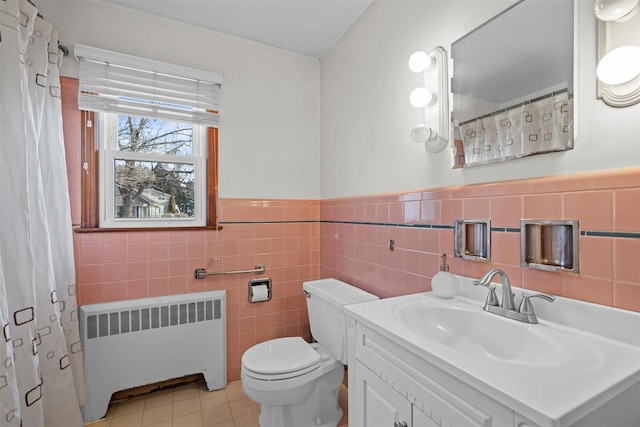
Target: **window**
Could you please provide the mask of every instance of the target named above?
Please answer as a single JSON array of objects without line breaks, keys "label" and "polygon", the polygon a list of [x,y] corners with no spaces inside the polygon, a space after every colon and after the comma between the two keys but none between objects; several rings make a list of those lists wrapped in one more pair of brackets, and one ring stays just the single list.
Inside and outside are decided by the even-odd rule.
[{"label": "window", "polygon": [[[175,161],[164,158],[162,153],[142,153],[142,157],[148,155],[150,159],[137,160],[140,153],[135,154],[126,150],[99,150],[101,135],[106,127],[112,126],[111,132],[117,133],[113,126],[118,120],[105,114],[82,111],[82,153],[84,172],[81,176],[82,192],[81,227],[77,231],[84,231],[98,228],[139,228],[144,229],[162,227],[197,227],[204,226],[217,228],[216,212],[217,188],[217,141],[218,129],[199,126],[195,136],[199,141],[200,148],[205,154],[204,158],[199,159],[201,174],[200,181],[203,185],[197,190],[192,191],[194,195],[193,208],[189,199],[189,191],[183,191],[182,195],[174,194],[176,206],[182,215],[165,216],[165,221],[159,221],[150,214],[143,214],[143,208],[138,207],[133,209],[138,215],[130,220],[118,220],[117,210],[123,211],[124,203],[115,197],[115,182],[116,162],[126,165],[127,159],[135,161],[133,166],[146,167],[148,171],[153,169],[155,163],[176,163],[182,168],[189,164],[189,156],[181,156]],[[104,215],[100,214],[100,200],[103,204],[107,199],[113,200],[112,209],[114,222],[104,221]],[[204,217],[198,221],[185,219],[185,214],[191,216],[194,209],[200,209]],[[110,169],[103,165],[105,157],[110,157],[113,165]],[[114,183],[101,191],[100,187],[101,181]],[[167,167],[167,172],[159,173],[160,177],[174,174]],[[190,186],[188,177],[183,177],[184,188]],[[104,192],[111,189],[111,194],[103,198]],[[160,194],[158,199],[169,196]],[[170,184],[166,182],[165,187],[170,189]],[[163,193],[171,194],[171,192],[159,190]],[[175,172],[184,172],[183,168]],[[199,200],[200,207],[195,207]],[[146,192],[157,195],[155,192]],[[103,127],[102,121],[106,121]]]},{"label": "window", "polygon": [[190,124],[121,114],[101,113],[99,117],[100,127],[100,167],[102,180],[100,184],[100,199],[101,225],[108,227],[131,227],[178,226],[182,224],[189,226],[206,226],[205,204],[201,202],[206,199],[206,175],[203,170],[206,151],[204,127]]},{"label": "window", "polygon": [[76,44],[75,51],[80,60],[80,83],[79,106],[83,113],[83,156],[85,173],[82,179],[83,204],[82,211],[82,228],[138,228],[215,226],[216,222],[218,97],[222,78],[218,75],[87,47]]}]

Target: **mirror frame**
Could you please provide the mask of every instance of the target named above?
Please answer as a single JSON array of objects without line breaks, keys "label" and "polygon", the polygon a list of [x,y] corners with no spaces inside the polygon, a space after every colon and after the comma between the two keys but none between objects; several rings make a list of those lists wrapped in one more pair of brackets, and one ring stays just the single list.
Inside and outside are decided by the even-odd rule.
[{"label": "mirror frame", "polygon": [[[470,164],[464,163],[464,149],[462,140],[455,136],[459,133],[453,117],[455,109],[453,90],[450,91],[451,102],[450,117],[450,144],[452,152],[452,169],[468,167],[472,167],[480,165],[496,163],[508,160],[513,160],[534,155],[572,150],[577,139],[578,135],[577,125],[578,121],[578,97],[577,92],[578,78],[578,67],[579,59],[578,55],[579,23],[580,2],[576,0],[571,0],[572,5],[573,25],[572,39],[570,43],[572,47],[572,58],[571,69],[572,81],[570,95],[573,111],[571,124],[572,128],[572,134],[565,148],[521,155],[516,157],[490,159],[486,161]],[[507,12],[527,0],[519,0],[495,15],[469,31],[451,44],[451,61],[452,65],[454,61],[453,54],[453,47],[455,43],[482,27],[486,25],[497,17]],[[450,72],[452,83],[454,79],[453,68]],[[540,99],[534,97],[534,101]]]}]

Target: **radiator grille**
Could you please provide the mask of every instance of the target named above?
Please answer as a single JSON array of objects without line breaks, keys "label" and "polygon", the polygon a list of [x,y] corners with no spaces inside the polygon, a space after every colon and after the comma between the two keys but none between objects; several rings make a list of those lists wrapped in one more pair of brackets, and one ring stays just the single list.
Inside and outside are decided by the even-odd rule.
[{"label": "radiator grille", "polygon": [[111,396],[118,391],[197,373],[203,374],[209,391],[226,387],[226,290],[211,291],[84,305],[78,308],[84,366],[84,391],[85,399],[82,411],[85,424],[97,420],[105,416]]},{"label": "radiator grille", "polygon": [[88,339],[138,332],[150,329],[169,327],[191,323],[202,322],[221,319],[221,299],[176,304],[170,304],[145,308],[138,308],[124,311],[120,310],[107,313],[94,314],[87,316],[86,323],[87,330],[86,335]]}]

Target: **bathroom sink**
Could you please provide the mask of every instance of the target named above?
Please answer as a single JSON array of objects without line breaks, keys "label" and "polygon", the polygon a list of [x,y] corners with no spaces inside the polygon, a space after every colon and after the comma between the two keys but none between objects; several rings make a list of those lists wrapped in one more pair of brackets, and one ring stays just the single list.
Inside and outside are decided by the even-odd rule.
[{"label": "bathroom sink", "polygon": [[[569,426],[575,423],[603,402],[608,402],[625,392],[630,401],[620,400],[621,404],[633,408],[640,391],[640,314],[561,297],[551,303],[535,300],[534,307],[539,324],[531,324],[500,316],[483,310],[488,291],[473,284],[474,278],[456,276],[459,285],[457,294],[447,300],[432,292],[406,295],[346,306],[349,321],[354,321],[357,340],[352,362],[359,361],[372,371],[391,376],[395,368],[380,366],[375,354],[404,355],[398,366],[404,366],[417,381],[433,372],[445,372],[436,382],[452,377],[542,426]],[[522,299],[522,288],[512,287],[517,304]],[[633,422],[627,424],[636,426],[640,415],[638,408]],[[605,425],[600,422],[587,422],[580,425]],[[401,383],[396,389],[405,392]],[[502,288],[497,284],[498,296]],[[616,407],[606,409],[616,412]]]},{"label": "bathroom sink", "polygon": [[531,367],[554,367],[563,366],[573,370],[584,370],[598,365],[601,361],[597,351],[588,341],[582,337],[543,325],[532,325],[504,318],[484,311],[481,307],[450,300],[439,305],[434,305],[432,301],[425,299],[418,299],[399,303],[392,308],[393,315],[414,334],[441,344],[464,355]]}]

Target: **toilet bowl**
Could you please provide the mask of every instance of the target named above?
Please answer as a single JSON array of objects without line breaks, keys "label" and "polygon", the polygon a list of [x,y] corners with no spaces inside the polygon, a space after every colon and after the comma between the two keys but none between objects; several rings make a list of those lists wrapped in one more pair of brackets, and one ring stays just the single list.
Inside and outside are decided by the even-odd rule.
[{"label": "toilet bowl", "polygon": [[241,378],[244,390],[248,397],[262,404],[259,420],[260,427],[271,426],[322,427],[337,426],[343,414],[337,400],[338,393],[344,377],[344,365],[333,357],[317,343],[311,344],[298,337],[271,340],[254,346],[243,355]]},{"label": "toilet bowl", "polygon": [[308,343],[300,337],[288,337],[269,340],[255,345],[247,350],[242,356],[241,377],[243,388],[248,397],[261,404],[259,427],[336,427],[344,415],[338,403],[339,390],[344,378],[344,371],[348,358],[347,334],[343,309],[345,305],[379,299],[376,296],[335,279],[322,279],[303,283],[303,289],[306,296],[311,333],[318,343]]}]

